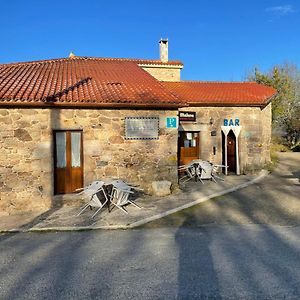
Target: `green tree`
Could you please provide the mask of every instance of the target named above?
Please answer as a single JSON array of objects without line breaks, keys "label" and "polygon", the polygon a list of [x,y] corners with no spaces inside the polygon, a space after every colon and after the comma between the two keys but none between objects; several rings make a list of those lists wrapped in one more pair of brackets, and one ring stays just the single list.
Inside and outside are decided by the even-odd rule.
[{"label": "green tree", "polygon": [[291,147],[299,142],[300,138],[300,70],[295,64],[284,64],[273,67],[270,71],[263,73],[256,68],[251,76],[249,76],[249,79],[258,83],[270,86],[277,90],[277,94],[272,100],[272,123],[273,131],[277,137],[279,132],[285,144]]}]

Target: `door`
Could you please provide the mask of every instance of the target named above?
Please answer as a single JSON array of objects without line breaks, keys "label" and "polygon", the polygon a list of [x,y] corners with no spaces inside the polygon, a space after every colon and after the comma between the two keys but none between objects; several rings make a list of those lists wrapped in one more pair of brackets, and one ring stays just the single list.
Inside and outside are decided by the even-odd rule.
[{"label": "door", "polygon": [[71,131],[54,131],[54,188],[55,194],[61,194],[72,193],[77,189],[83,187],[83,156],[82,131],[73,130]]},{"label": "door", "polygon": [[178,150],[179,155],[178,162],[179,160],[179,165],[183,165],[188,163],[194,159],[198,159],[199,157],[199,132],[193,132],[181,131],[183,132],[179,132],[179,142],[178,140],[179,148],[179,152]]},{"label": "door", "polygon": [[236,173],[236,138],[232,130],[230,130],[227,136],[227,159],[228,171]]}]

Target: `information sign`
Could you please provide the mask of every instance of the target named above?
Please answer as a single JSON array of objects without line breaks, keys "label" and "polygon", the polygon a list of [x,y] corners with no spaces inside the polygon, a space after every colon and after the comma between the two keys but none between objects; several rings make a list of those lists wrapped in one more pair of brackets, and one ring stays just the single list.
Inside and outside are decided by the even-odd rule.
[{"label": "information sign", "polygon": [[159,137],[159,117],[125,117],[125,139],[135,139],[140,140],[147,139],[158,139]]}]

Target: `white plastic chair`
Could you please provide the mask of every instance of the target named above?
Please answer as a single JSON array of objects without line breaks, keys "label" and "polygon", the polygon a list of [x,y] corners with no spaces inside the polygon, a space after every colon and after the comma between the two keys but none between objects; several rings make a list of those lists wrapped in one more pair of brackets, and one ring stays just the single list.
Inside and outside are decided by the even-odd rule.
[{"label": "white plastic chair", "polygon": [[200,177],[202,179],[210,179],[217,183],[216,178],[220,180],[224,181],[224,179],[218,176],[217,173],[218,168],[222,168],[227,166],[223,165],[216,165],[208,161],[200,160],[194,160],[193,163],[198,163],[202,171]]},{"label": "white plastic chair", "polygon": [[184,183],[192,179],[199,180],[203,185],[203,182],[201,176],[202,172],[206,172],[204,171],[203,171],[199,163],[194,161],[191,161],[191,162],[185,165],[179,166],[178,170],[181,171],[185,171],[186,175],[185,175],[178,180],[182,183]]},{"label": "white plastic chair", "polygon": [[[89,198],[89,201],[82,207],[81,207],[80,211],[77,216],[78,216],[89,207],[93,207],[97,208],[96,212],[92,215],[92,218],[100,211],[109,200],[103,187],[105,182],[101,181],[95,181],[93,182],[87,186],[81,189],[75,190],[81,192],[77,195],[82,195]],[[97,194],[100,192],[102,192],[105,198],[105,200],[102,204]]]},{"label": "white plastic chair", "polygon": [[224,181],[224,179],[222,177],[218,176],[218,174],[221,168],[222,171],[222,168],[228,168],[228,166],[224,165],[213,165],[213,173],[212,173],[214,177],[215,178],[220,179],[218,180]]},{"label": "white plastic chair", "polygon": [[209,179],[215,181],[213,182],[217,182],[216,179],[218,179],[224,181],[224,179],[218,176],[217,173],[217,169],[221,167],[227,167],[223,165],[215,165],[211,162],[198,159],[197,160],[193,160],[188,164],[187,165],[179,166],[179,171],[183,170],[187,174],[179,179],[181,183],[187,182],[191,179],[199,180],[202,184],[204,179]]},{"label": "white plastic chair", "polygon": [[112,189],[110,197],[110,203],[120,209],[127,214],[129,213],[126,210],[123,206],[124,206],[129,203],[140,209],[142,208],[139,206],[131,200],[129,198],[130,194],[131,194],[135,193],[131,190],[134,189],[139,190],[143,190],[136,187],[128,185],[128,184],[121,180],[113,180],[111,184],[112,184]]},{"label": "white plastic chair", "polygon": [[193,162],[199,164],[199,168],[200,167],[202,171],[199,175],[201,179],[210,179],[216,182],[216,181],[213,175],[213,170],[214,166],[211,162],[202,160],[198,160],[200,161],[195,161]]}]

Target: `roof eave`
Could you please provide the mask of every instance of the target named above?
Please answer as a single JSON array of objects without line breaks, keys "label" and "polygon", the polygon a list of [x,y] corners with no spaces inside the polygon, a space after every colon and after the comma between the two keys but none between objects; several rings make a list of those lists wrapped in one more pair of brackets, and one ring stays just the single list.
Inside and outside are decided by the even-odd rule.
[{"label": "roof eave", "polygon": [[278,92],[274,93],[273,95],[266,99],[267,100],[263,103],[262,107],[266,107],[278,94]]},{"label": "roof eave", "polygon": [[204,103],[196,102],[188,102],[189,106],[191,107],[195,106],[196,107],[205,107],[209,106],[226,107],[260,107],[265,106],[265,103],[242,103],[230,102],[226,103],[222,102],[202,102]]},{"label": "roof eave", "polygon": [[60,103],[56,102],[52,103],[38,102],[20,102],[14,101],[16,102],[1,102],[0,107],[8,107],[37,108],[57,108],[55,107],[64,108],[100,108],[98,109],[105,108],[120,108],[135,109],[137,108],[144,109],[148,108],[153,109],[157,108],[160,109],[177,109],[180,107],[187,106],[187,103],[161,103],[157,104],[153,103],[99,103]]}]

